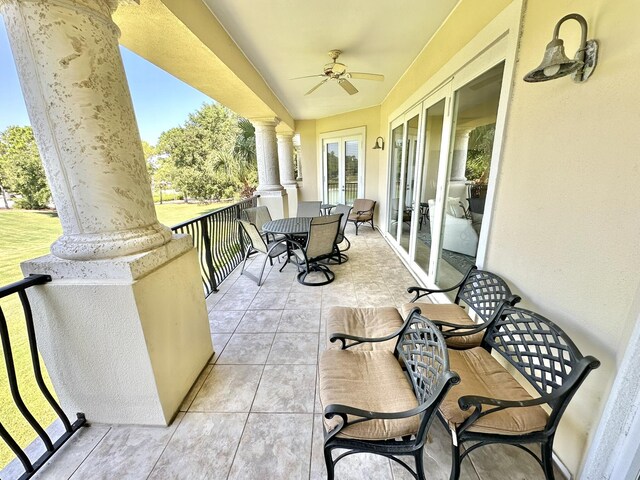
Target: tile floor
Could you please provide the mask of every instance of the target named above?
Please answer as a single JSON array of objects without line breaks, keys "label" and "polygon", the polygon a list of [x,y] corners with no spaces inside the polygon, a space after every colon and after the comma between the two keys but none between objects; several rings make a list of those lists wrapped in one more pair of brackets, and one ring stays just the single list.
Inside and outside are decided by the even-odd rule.
[{"label": "tile floor", "polygon": [[[398,306],[410,299],[405,289],[416,282],[379,234],[363,226],[357,238],[350,225],[346,233],[352,241],[348,263],[334,267],[336,281],[324,287],[305,287],[296,282],[294,266],[288,265],[281,274],[278,263],[270,270],[262,288],[236,270],[223,284],[219,293],[211,295],[207,301],[215,354],[186,398],[174,422],[168,428],[100,425],[95,424],[80,431],[36,476],[41,479],[154,479],[313,480],[326,478],[322,449],[321,409],[317,395],[317,359],[326,342],[323,313],[332,305],[361,306]],[[533,460],[515,447],[489,446],[475,451],[463,464],[462,479],[542,479],[541,470]],[[345,458],[336,467],[336,480],[374,479],[387,480],[408,480],[412,477],[399,466],[384,457],[360,454]],[[435,420],[425,454],[426,476],[431,479],[447,479],[450,463],[448,434]],[[7,480],[20,476],[10,466],[1,477]],[[249,268],[258,271],[260,258],[255,258]]]}]

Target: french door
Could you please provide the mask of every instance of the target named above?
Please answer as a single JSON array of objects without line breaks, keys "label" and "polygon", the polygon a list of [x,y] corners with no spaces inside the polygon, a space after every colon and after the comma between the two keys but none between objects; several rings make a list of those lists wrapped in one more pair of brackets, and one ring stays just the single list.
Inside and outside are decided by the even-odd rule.
[{"label": "french door", "polygon": [[364,135],[360,134],[348,135],[322,138],[323,174],[323,199],[325,203],[334,204],[352,204],[355,199],[364,197],[364,172],[363,143]]}]

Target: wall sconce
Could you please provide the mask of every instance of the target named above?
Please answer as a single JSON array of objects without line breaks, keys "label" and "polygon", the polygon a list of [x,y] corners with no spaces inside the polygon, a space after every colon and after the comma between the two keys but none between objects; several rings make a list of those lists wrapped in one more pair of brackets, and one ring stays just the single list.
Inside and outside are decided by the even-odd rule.
[{"label": "wall sconce", "polygon": [[[565,16],[558,21],[553,32],[553,38],[547,46],[542,62],[537,68],[525,75],[524,82],[540,82],[562,77],[571,74],[574,81],[580,83],[585,82],[592,73],[596,66],[598,45],[596,40],[587,40],[587,23],[583,16],[575,13]],[[581,42],[573,60],[569,59],[565,53],[563,40],[559,38],[559,31],[562,24],[569,19],[577,20],[581,27]]]},{"label": "wall sconce", "polygon": [[376,138],[376,141],[374,146],[373,149],[379,149],[384,150],[384,141],[382,137],[380,136]]}]

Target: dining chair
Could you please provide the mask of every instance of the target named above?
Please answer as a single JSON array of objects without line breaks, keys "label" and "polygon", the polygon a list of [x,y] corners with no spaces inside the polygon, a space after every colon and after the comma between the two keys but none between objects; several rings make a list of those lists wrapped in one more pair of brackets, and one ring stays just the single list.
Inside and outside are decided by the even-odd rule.
[{"label": "dining chair", "polygon": [[[272,260],[287,252],[287,243],[286,239],[275,240],[267,243],[261,234],[256,225],[248,221],[242,219],[238,219],[239,224],[249,238],[250,244],[245,253],[241,273],[256,281],[259,287],[262,283],[262,276],[268,259],[272,265]],[[249,272],[245,272],[245,268],[248,257],[252,254],[257,252],[265,255],[259,275],[257,278]],[[285,263],[281,269],[284,268]]]},{"label": "dining chair", "polygon": [[[340,226],[337,237],[334,255],[327,263],[335,263],[340,264],[348,260],[348,256],[342,252],[348,251],[351,245],[350,242],[344,233],[351,212],[353,207],[342,204],[337,204],[334,209],[334,214],[341,214],[343,215],[340,222]],[[344,242],[346,242],[346,248],[340,251],[339,245]]]},{"label": "dining chair", "polygon": [[[296,258],[299,271],[297,278],[299,283],[310,286],[321,286],[331,283],[335,278],[335,273],[330,270],[328,266],[318,263],[321,261],[330,258],[335,254],[336,240],[338,236],[342,214],[331,214],[333,215],[320,216],[314,217],[311,221],[309,231],[305,245],[295,241],[290,240],[289,242],[299,247],[291,251]],[[319,282],[311,282],[306,280],[307,276],[312,272],[321,272],[327,280]]]},{"label": "dining chair", "polygon": [[302,201],[298,203],[296,217],[315,217],[320,216],[320,209],[321,201]]},{"label": "dining chair", "polygon": [[267,233],[263,231],[263,225],[273,220],[267,206],[257,206],[255,207],[250,207],[242,210],[241,214],[243,219],[255,225],[260,233],[268,243],[270,241],[280,240],[284,238],[284,236]]}]

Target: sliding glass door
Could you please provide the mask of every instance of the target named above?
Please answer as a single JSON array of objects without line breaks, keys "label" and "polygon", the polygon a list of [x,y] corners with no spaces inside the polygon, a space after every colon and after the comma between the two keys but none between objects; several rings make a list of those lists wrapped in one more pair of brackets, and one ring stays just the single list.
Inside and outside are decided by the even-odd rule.
[{"label": "sliding glass door", "polygon": [[483,221],[489,183],[494,138],[504,65],[501,63],[457,87],[455,78],[424,100],[417,112],[414,108],[393,122],[391,132],[389,203],[387,232],[407,261],[426,274],[429,280],[440,286],[455,285],[476,261],[480,233],[485,226]]}]

